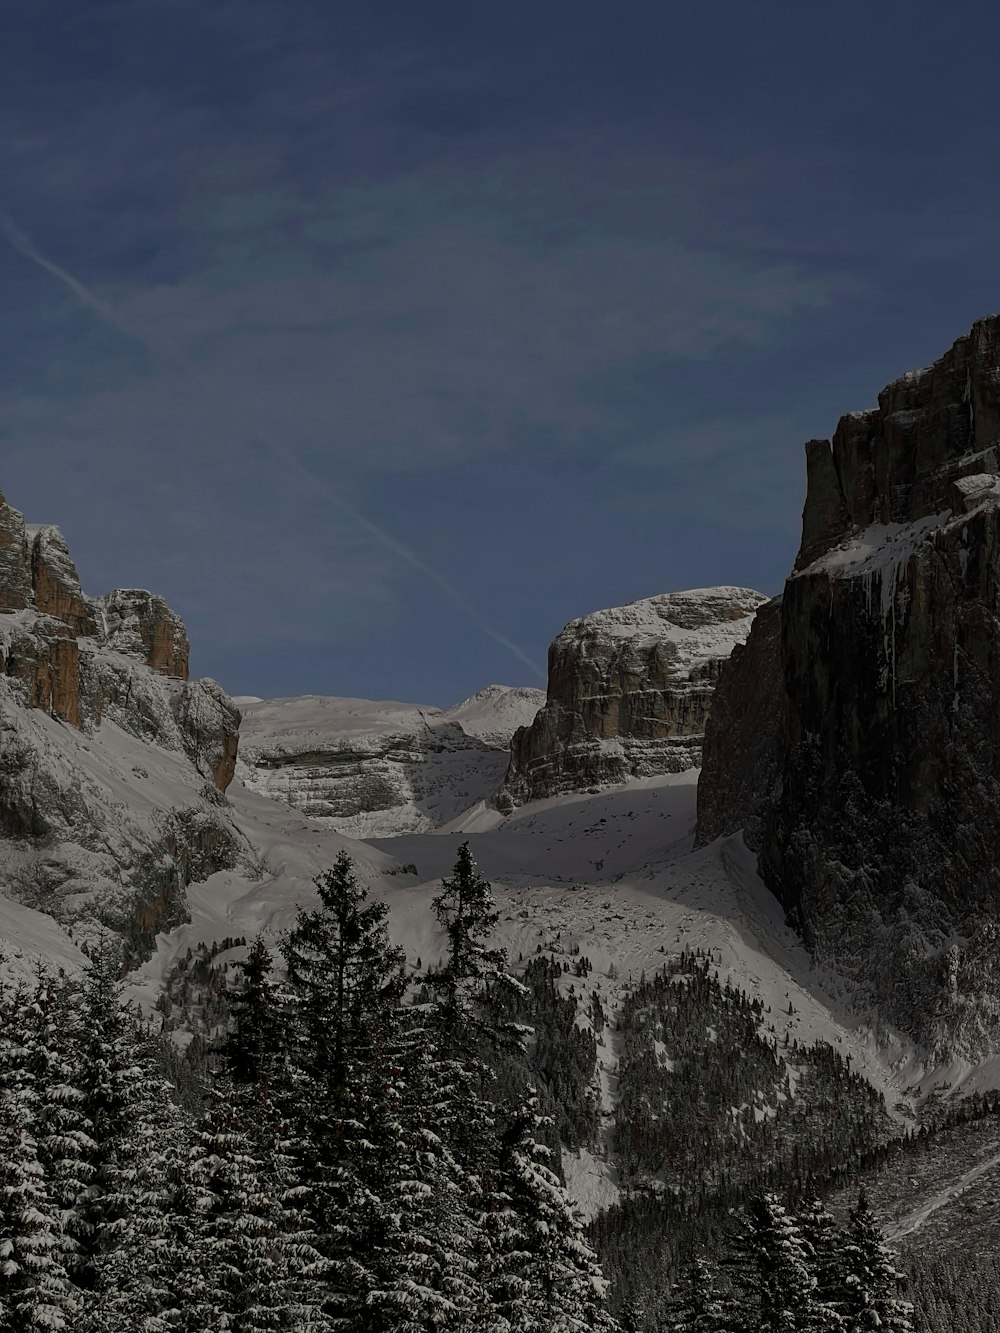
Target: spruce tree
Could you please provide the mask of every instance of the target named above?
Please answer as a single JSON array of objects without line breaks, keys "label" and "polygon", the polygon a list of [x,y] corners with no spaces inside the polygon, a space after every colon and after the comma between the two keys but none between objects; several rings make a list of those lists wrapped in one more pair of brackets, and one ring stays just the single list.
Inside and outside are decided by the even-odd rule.
[{"label": "spruce tree", "polygon": [[500,1180],[493,1192],[493,1207],[484,1220],[492,1225],[485,1267],[486,1286],[491,1313],[514,1333],[587,1333],[618,1328],[606,1310],[607,1283],[594,1254],[584,1236],[582,1223],[548,1161],[549,1150],[538,1143],[537,1134],[541,1126],[534,1101],[529,1099],[501,1137],[498,1161]]},{"label": "spruce tree", "polygon": [[734,1245],[734,1267],[744,1298],[741,1311],[743,1328],[754,1333],[817,1333],[824,1328],[826,1313],[815,1300],[816,1281],[810,1270],[806,1246],[799,1227],[775,1193],[766,1193],[750,1201],[744,1212],[744,1224]]},{"label": "spruce tree", "polygon": [[815,1280],[814,1299],[823,1316],[823,1327],[834,1333],[844,1328],[838,1304],[842,1278],[842,1239],[835,1220],[819,1199],[812,1199],[798,1218],[810,1270]]},{"label": "spruce tree", "polygon": [[241,974],[240,983],[226,991],[229,1008],[228,1030],[223,1046],[223,1055],[232,1080],[236,1084],[264,1085],[275,1078],[283,1047],[284,1036],[279,988],[272,976],[273,960],[262,939],[258,937],[251,946],[247,958],[237,964]]},{"label": "spruce tree", "polygon": [[56,1333],[76,1327],[75,1318],[80,1300],[60,1259],[68,1244],[58,1205],[50,1196],[31,1129],[34,1118],[34,1100],[28,1090],[0,1081],[0,1329],[5,1333],[35,1333],[35,1329]]},{"label": "spruce tree", "polygon": [[871,1330],[879,1330],[883,1333],[913,1333],[913,1306],[899,1295],[902,1275],[896,1270],[880,1229],[869,1208],[863,1190],[850,1216],[841,1247],[842,1279],[838,1303],[845,1333],[867,1333]]},{"label": "spruce tree", "polygon": [[523,1026],[483,1014],[492,988],[511,989],[523,994],[524,988],[508,971],[506,953],[488,942],[499,918],[489,882],[478,872],[468,841],[460,846],[452,875],[441,881],[441,890],[432,902],[434,914],[446,937],[446,951],[442,966],[427,973],[425,980],[436,995],[435,1015],[442,1052],[446,1057],[478,1056],[483,1044],[520,1049],[527,1031]]},{"label": "spruce tree", "polygon": [[220,1075],[196,1132],[185,1170],[186,1226],[184,1265],[179,1273],[176,1327],[192,1333],[224,1328],[246,1333],[316,1333],[331,1327],[322,1312],[324,1265],[308,1220],[299,1206],[292,1166],[277,1119],[227,1078]]},{"label": "spruce tree", "polygon": [[132,1333],[133,1328],[154,1333],[169,1326],[174,1282],[181,1251],[171,1194],[185,1148],[182,1117],[161,1074],[153,1038],[123,1005],[119,955],[108,947],[96,953],[79,985],[70,984],[69,997],[77,1012],[73,1043],[74,1075],[93,1143],[89,1156],[91,1177],[78,1209],[79,1247],[77,1258],[78,1282],[88,1291],[87,1315],[78,1328],[103,1333]]},{"label": "spruce tree", "polygon": [[369,1293],[380,1287],[370,1243],[372,1220],[380,1212],[383,1177],[393,1153],[392,1117],[386,1109],[387,1087],[386,1063],[391,1059],[399,1009],[406,988],[403,951],[391,947],[385,924],[388,911],[384,904],[369,902],[367,893],[358,883],[350,857],[342,852],[333,868],[315,879],[321,905],[313,911],[302,911],[280,944],[287,968],[288,1087],[281,1091],[283,1113],[293,1122],[298,1140],[295,1153],[300,1180],[313,1188],[312,1207],[319,1234],[319,1246],[328,1264],[326,1311],[337,1327],[352,1327],[363,1315]]},{"label": "spruce tree", "polygon": [[661,1326],[665,1333],[730,1333],[734,1326],[727,1302],[720,1291],[718,1272],[705,1258],[697,1258],[689,1264],[671,1293]]}]

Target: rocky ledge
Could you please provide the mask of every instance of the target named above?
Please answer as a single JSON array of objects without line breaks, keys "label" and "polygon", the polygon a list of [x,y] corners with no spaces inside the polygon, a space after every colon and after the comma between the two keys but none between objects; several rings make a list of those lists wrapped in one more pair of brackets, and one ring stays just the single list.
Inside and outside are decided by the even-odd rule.
[{"label": "rocky ledge", "polygon": [[513,804],[589,787],[697,767],[700,763],[702,739],[720,669],[735,647],[746,640],[756,611],[767,599],[753,590],[726,586],[665,594],[587,615],[567,624],[549,648],[547,699],[534,721],[514,734],[509,765],[499,800],[503,804]]},{"label": "rocky ledge", "polygon": [[959,1052],[977,1059],[1000,1048],[1000,822],[1000,318],[977,322],[935,365],[892,382],[879,396],[877,408],[842,417],[832,441],[812,441],[806,446],[808,487],[800,552],[781,599],[758,617],[748,643],[723,670],[708,734],[699,798],[699,835],[702,841],[742,828],[758,854],[760,870],[818,955],[854,976],[886,1023],[904,1028],[938,1060]]}]

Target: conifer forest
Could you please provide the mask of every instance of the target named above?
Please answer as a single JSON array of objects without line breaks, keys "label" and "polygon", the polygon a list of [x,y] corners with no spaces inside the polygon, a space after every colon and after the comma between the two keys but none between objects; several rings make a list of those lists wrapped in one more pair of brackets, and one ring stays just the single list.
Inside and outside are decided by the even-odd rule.
[{"label": "conifer forest", "polygon": [[[556,984],[571,965],[538,954],[516,969],[492,940],[497,907],[466,843],[431,905],[446,946],[437,966],[413,969],[389,940],[386,908],[361,889],[347,854],[317,878],[318,904],[300,912],[272,954],[258,938],[226,985],[206,956],[189,961],[168,994],[201,1013],[203,1031],[180,1056],[162,1016],[152,1023],[122,1004],[121,958],[108,944],[79,979],[38,970],[31,983],[5,985],[0,1030],[0,1329],[127,1333],[320,1333],[667,1333],[795,1333],[936,1330],[952,1327],[954,1281],[940,1266],[921,1275],[919,1316],[861,1190],[836,1219],[820,1199],[838,1168],[888,1140],[878,1100],[829,1051],[780,1049],[756,1035],[759,1015],[744,996],[720,987],[695,955],[675,959],[638,988],[617,1018],[594,1010],[588,1027],[577,1025],[575,998]],[[625,1044],[618,1125],[624,1171],[648,1186],[586,1228],[563,1188],[561,1150],[597,1140],[594,1026],[615,1023]],[[800,1123],[778,1098],[794,1066],[821,1088],[822,1115]],[[767,1118],[745,1126],[717,1109],[761,1090],[790,1120],[783,1134]],[[705,1015],[712,1017],[719,1056],[699,1082],[685,1062],[702,1062]],[[677,1054],[676,1092],[667,1087],[650,1052],[658,1039]]]}]

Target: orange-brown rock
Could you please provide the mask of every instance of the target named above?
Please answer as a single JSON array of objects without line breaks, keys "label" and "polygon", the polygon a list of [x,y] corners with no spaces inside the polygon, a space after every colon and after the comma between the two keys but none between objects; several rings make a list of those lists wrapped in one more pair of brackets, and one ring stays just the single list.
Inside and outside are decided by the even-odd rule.
[{"label": "orange-brown rock", "polygon": [[97,601],[104,623],[102,636],[107,646],[114,651],[141,657],[151,669],[161,674],[187,680],[189,673],[189,644],[184,624],[162,598],[140,589],[118,589]]},{"label": "orange-brown rock", "polygon": [[0,612],[18,611],[29,605],[32,597],[30,553],[23,516],[17,511],[11,508],[0,492]]},{"label": "orange-brown rock", "polygon": [[7,676],[18,680],[24,685],[28,706],[45,711],[76,727],[81,724],[79,647],[75,636],[66,624],[51,617],[25,612],[0,619],[0,669]]},{"label": "orange-brown rock", "polygon": [[97,631],[97,620],[93,604],[83,593],[76,567],[71,557],[64,537],[58,527],[47,525],[28,529],[31,536],[31,573],[35,607],[42,613],[62,621],[78,636],[91,636]]}]

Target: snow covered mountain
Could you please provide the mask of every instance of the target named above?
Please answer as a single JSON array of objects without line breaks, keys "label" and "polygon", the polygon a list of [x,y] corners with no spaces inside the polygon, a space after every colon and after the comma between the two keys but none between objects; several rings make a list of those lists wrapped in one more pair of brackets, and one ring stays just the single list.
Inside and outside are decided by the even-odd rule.
[{"label": "snow covered mountain", "polygon": [[121,935],[134,958],[149,952],[155,933],[185,918],[185,886],[224,866],[252,866],[255,855],[225,817],[225,796],[235,765],[239,712],[216,682],[187,680],[187,640],[182,623],[160,599],[140,590],[119,590],[97,600],[85,597],[61,533],[51,526],[32,528],[0,497],[0,822],[0,872],[4,886],[3,915],[15,948],[43,944],[54,961],[65,963],[79,957],[70,938],[85,945],[107,929]]},{"label": "snow covered mountain", "polygon": [[540,690],[493,685],[448,710],[400,703],[312,696],[245,703],[241,735],[240,777],[249,785],[306,813],[335,821],[335,827],[354,836],[376,836],[433,829],[448,823],[476,804],[488,801],[499,786],[507,766],[507,751],[513,731],[532,719],[545,699]]}]

